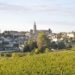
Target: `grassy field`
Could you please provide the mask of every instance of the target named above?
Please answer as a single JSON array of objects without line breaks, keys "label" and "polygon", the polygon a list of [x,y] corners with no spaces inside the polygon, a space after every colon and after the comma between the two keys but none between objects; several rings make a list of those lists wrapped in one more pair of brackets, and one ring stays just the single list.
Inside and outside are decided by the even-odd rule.
[{"label": "grassy field", "polygon": [[14,53],[12,57],[0,57],[0,75],[75,75],[75,51],[61,51],[59,52],[52,52],[48,53],[31,55],[20,57],[19,57],[15,55],[14,57]]}]

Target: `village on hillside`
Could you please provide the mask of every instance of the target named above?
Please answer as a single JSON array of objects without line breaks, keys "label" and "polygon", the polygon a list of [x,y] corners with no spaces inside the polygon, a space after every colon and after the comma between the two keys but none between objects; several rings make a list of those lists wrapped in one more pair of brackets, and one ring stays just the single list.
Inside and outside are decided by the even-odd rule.
[{"label": "village on hillside", "polygon": [[25,42],[29,41],[27,40],[31,40],[35,41],[37,37],[40,32],[44,32],[46,36],[50,39],[51,42],[55,42],[55,43],[63,41],[65,39],[67,39],[70,44],[73,45],[75,44],[75,32],[67,32],[55,33],[54,34],[50,28],[47,30],[37,30],[37,27],[36,22],[34,22],[33,29],[31,29],[31,30],[27,32],[23,31],[24,32],[12,31],[5,31],[2,33],[0,33],[0,51],[14,52],[18,52],[21,51],[22,53],[24,46]]}]

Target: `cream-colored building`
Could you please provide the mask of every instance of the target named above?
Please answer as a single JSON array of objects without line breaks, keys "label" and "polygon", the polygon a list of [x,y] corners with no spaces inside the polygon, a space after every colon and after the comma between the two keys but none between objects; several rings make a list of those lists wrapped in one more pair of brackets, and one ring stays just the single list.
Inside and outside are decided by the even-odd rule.
[{"label": "cream-colored building", "polygon": [[74,34],[72,33],[67,33],[67,37],[72,38],[74,38]]}]

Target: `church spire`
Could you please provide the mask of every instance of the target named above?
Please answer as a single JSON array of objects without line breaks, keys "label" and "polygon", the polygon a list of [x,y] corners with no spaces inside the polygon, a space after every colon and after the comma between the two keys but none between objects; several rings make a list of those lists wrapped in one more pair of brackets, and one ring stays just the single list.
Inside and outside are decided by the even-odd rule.
[{"label": "church spire", "polygon": [[36,22],[34,22],[34,32],[35,34],[37,29],[36,26]]}]

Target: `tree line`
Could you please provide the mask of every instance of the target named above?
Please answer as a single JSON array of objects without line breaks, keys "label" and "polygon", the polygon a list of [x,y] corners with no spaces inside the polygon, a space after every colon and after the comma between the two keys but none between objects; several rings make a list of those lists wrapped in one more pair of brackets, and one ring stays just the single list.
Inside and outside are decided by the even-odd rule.
[{"label": "tree line", "polygon": [[53,42],[46,36],[44,32],[40,32],[37,37],[35,41],[31,40],[29,40],[25,43],[23,51],[25,52],[29,52],[33,51],[38,52],[38,51],[43,52],[46,50],[47,51],[53,49],[57,49],[55,50],[59,49],[72,48],[71,44],[70,43],[66,43],[66,41],[54,42]]}]

